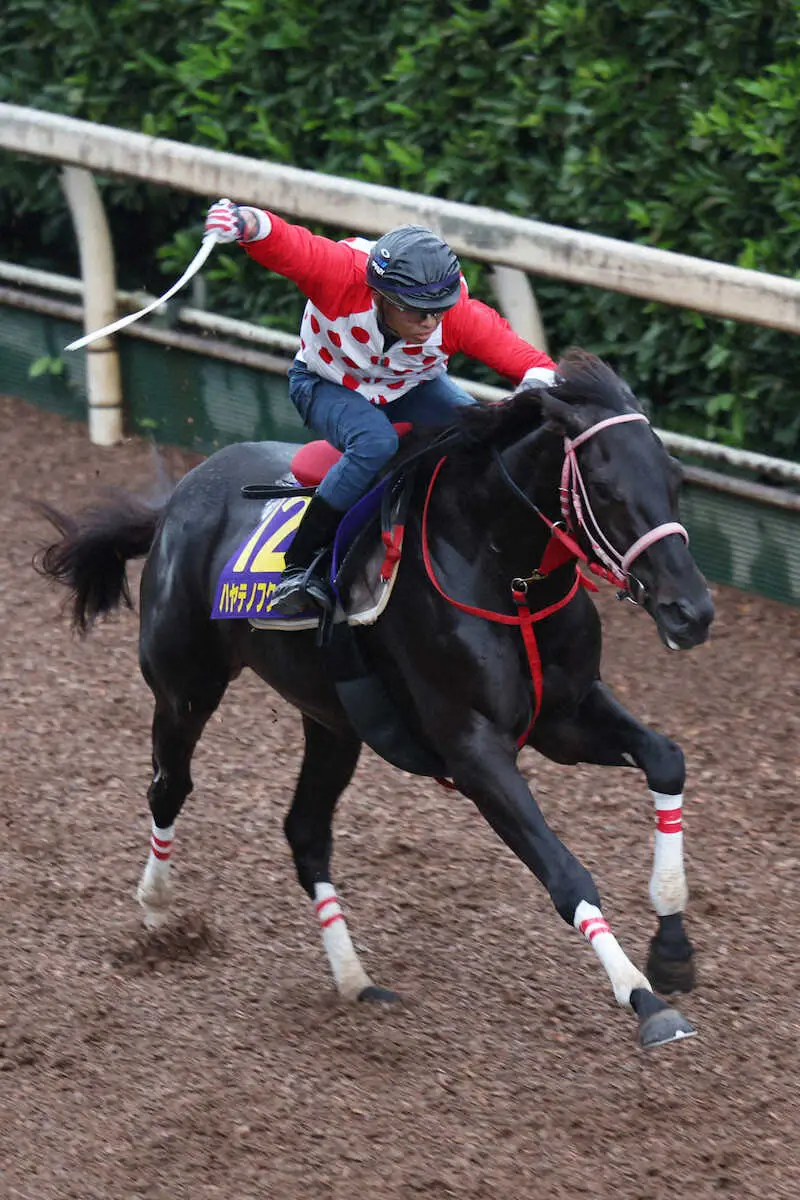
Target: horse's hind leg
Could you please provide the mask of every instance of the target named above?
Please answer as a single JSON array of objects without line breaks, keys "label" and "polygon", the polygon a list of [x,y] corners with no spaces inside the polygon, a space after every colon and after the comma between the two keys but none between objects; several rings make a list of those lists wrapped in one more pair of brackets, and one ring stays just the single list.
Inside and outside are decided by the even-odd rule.
[{"label": "horse's hind leg", "polygon": [[332,849],[332,820],[337,801],[352,777],[359,757],[361,742],[354,733],[335,733],[304,715],[305,753],[292,804],[283,826],[292,852],[299,882],[313,902],[325,949],[338,991],[343,998],[350,1000],[396,1000],[393,993],[375,986],[363,968],[354,947],[331,879],[330,864]]},{"label": "horse's hind leg", "polygon": [[159,927],[168,919],[171,900],[170,859],[173,847],[175,821],[193,786],[190,770],[192,755],[206,723],[219,705],[229,680],[228,674],[217,664],[208,662],[208,655],[175,654],[180,645],[173,643],[169,657],[161,656],[156,661],[151,646],[142,655],[142,671],[155,696],[152,736],[153,778],[148,790],[148,800],[152,818],[151,842],[147,861],[137,889],[137,899],[144,911],[144,924],[149,928]]},{"label": "horse's hind leg", "polygon": [[683,925],[683,913],[689,900],[683,858],[682,809],[685,768],[683,753],[677,745],[639,722],[620,704],[606,686],[596,681],[573,715],[538,722],[529,741],[536,750],[557,762],[570,763],[584,762],[613,766],[637,766],[645,772],[654,803],[656,822],[653,868],[649,888],[650,898],[659,920],[659,929],[651,941],[646,973],[654,987],[664,994],[691,990],[695,982],[693,949]]}]

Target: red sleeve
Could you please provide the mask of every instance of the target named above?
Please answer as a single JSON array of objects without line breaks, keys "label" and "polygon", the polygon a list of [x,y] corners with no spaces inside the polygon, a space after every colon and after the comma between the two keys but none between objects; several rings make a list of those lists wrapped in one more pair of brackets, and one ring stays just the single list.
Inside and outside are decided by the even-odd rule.
[{"label": "red sleeve", "polygon": [[443,349],[448,355],[459,351],[485,364],[518,385],[529,368],[543,367],[555,370],[555,362],[545,353],[538,350],[515,333],[507,321],[492,308],[463,294],[455,308],[445,315],[443,322]]},{"label": "red sleeve", "polygon": [[272,229],[267,238],[244,244],[244,248],[255,261],[294,282],[306,296],[323,312],[333,317],[344,314],[340,311],[342,296],[356,285],[365,288],[363,263],[365,256],[350,245],[313,234],[303,226],[291,224],[269,212]]}]

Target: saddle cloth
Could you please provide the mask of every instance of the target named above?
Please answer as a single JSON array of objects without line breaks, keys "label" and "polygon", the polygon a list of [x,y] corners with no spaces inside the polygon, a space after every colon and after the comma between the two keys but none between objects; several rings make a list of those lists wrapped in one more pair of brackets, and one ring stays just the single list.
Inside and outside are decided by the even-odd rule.
[{"label": "saddle cloth", "polygon": [[[317,628],[321,614],[315,605],[297,615],[269,614],[270,599],[284,567],[286,554],[311,498],[300,489],[314,487],[340,454],[326,442],[314,442],[302,447],[293,459],[290,474],[277,481],[277,487],[298,488],[298,493],[267,500],[262,507],[258,521],[225,565],[217,581],[211,619],[245,619],[255,628],[262,630],[300,630]],[[352,575],[347,588],[346,605],[337,585],[342,566],[359,533],[380,511],[385,485],[381,482],[363,497],[344,515],[337,531],[332,552],[331,581],[337,601],[334,621],[362,625],[374,623],[387,604],[396,578],[400,555],[388,555],[383,543],[377,540],[364,562]]]}]

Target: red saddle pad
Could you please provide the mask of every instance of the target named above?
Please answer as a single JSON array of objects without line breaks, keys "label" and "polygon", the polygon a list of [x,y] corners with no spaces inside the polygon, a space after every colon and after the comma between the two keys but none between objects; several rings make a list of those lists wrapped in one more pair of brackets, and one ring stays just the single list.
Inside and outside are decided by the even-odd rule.
[{"label": "red saddle pad", "polygon": [[[325,440],[318,440],[306,444],[297,451],[291,462],[291,471],[302,486],[315,486],[319,484],[326,473],[341,458],[341,452]],[[413,428],[411,422],[397,422],[394,427],[401,438]]]}]

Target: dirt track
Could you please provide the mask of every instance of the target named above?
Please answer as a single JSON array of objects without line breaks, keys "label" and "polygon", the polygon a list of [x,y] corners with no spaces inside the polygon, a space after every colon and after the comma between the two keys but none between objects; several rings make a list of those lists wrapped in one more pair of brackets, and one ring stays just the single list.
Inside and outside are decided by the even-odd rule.
[{"label": "dirt track", "polygon": [[[679,1005],[702,1036],[645,1056],[635,1047],[635,1020],[616,1008],[594,954],[557,916],[545,895],[463,799],[399,773],[366,752],[339,812],[335,869],[352,932],[373,979],[404,994],[405,1005],[387,1010],[346,1007],[335,998],[310,905],[297,885],[280,827],[299,762],[300,720],[251,675],[236,683],[205,735],[195,759],[195,792],[177,826],[178,913],[171,933],[148,939],[141,931],[133,892],[147,853],[150,697],[136,663],[136,618],[129,612],[79,643],[59,616],[60,597],[30,570],[31,554],[48,531],[25,502],[29,493],[74,510],[110,483],[138,484],[152,477],[148,450],[136,441],[111,451],[90,447],[83,428],[2,398],[3,500],[0,509],[0,703],[2,707],[0,880],[4,913],[0,943],[0,1197],[30,1200],[414,1200],[538,1200],[745,1197],[794,1200],[800,1192],[798,952],[800,611],[720,588],[712,643],[686,655],[668,655],[646,617],[602,594],[606,636],[605,676],[632,710],[683,744],[689,766],[686,818],[691,932],[699,952],[700,987]],[[632,772],[558,768],[525,751],[522,763],[553,826],[594,872],[612,926],[630,955],[641,964],[654,923],[647,901],[652,821],[643,779]]]}]

